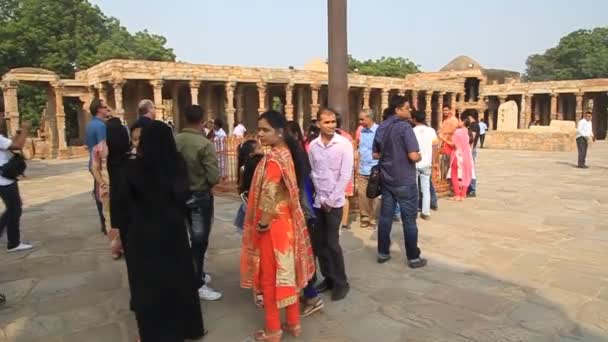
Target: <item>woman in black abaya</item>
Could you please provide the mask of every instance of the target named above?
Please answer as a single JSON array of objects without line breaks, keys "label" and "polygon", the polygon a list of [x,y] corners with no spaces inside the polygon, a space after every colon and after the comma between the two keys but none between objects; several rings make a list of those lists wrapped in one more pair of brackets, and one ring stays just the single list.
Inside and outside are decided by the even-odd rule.
[{"label": "woman in black abaya", "polygon": [[127,256],[129,267],[132,303],[136,316],[141,342],[181,342],[185,339],[197,339],[205,334],[201,310],[197,292],[198,281],[195,277],[192,256],[189,247],[185,224],[185,203],[188,197],[188,177],[185,163],[177,151],[171,128],[160,121],[155,121],[143,129],[136,158],[129,160],[127,168],[127,191],[130,205]]}]

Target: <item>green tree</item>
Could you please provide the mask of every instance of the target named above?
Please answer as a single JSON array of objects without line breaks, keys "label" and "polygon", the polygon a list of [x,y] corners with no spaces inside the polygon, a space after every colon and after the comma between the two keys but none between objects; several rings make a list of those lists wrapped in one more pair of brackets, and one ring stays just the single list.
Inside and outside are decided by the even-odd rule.
[{"label": "green tree", "polygon": [[349,72],[357,72],[364,75],[394,77],[404,77],[408,74],[420,72],[420,66],[416,64],[408,58],[398,57],[384,57],[374,60],[369,59],[364,61],[360,61],[349,55]]},{"label": "green tree", "polygon": [[[29,66],[48,69],[57,73],[62,77],[73,77],[76,71],[85,69],[106,60],[115,58],[126,59],[138,59],[162,61],[175,61],[175,55],[172,49],[166,47],[167,41],[163,36],[152,34],[145,30],[132,34],[115,18],[106,16],[98,7],[91,4],[86,0],[0,0],[0,76],[12,68]],[[36,124],[44,104],[44,89],[20,85],[19,92],[20,111],[24,118],[34,119]]]},{"label": "green tree", "polygon": [[526,80],[533,81],[561,80],[576,79],[604,78],[608,77],[608,27],[601,27],[590,30],[581,30],[575,31],[563,37],[557,46],[549,49],[542,54],[531,55],[527,60]]}]

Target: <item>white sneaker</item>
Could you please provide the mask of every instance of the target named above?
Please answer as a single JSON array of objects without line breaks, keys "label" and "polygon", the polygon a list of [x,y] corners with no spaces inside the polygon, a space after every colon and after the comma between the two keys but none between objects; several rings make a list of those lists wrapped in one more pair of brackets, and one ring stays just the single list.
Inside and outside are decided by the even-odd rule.
[{"label": "white sneaker", "polygon": [[203,278],[204,281],[206,285],[210,284],[212,280],[212,278],[209,274],[205,274]]},{"label": "white sneaker", "polygon": [[222,294],[214,290],[206,285],[204,285],[198,290],[199,298],[206,301],[215,301],[221,299],[222,295]]},{"label": "white sneaker", "polygon": [[9,249],[8,248],[8,252],[22,251],[32,249],[33,247],[32,245],[28,244],[22,242],[17,246],[13,248]]}]

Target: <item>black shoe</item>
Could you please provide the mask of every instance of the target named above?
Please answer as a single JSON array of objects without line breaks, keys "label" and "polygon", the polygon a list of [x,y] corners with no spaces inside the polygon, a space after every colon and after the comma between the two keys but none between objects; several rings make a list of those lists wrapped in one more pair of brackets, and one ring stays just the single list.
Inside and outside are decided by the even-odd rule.
[{"label": "black shoe", "polygon": [[317,292],[322,293],[332,289],[334,287],[330,285],[327,280],[323,280],[322,282],[315,286],[315,290],[316,288]]},{"label": "black shoe", "polygon": [[332,301],[338,301],[344,299],[347,295],[350,289],[349,285],[347,285],[343,287],[338,287],[333,290],[332,289],[332,293],[331,297]]},{"label": "black shoe", "polygon": [[390,254],[389,256],[378,256],[377,258],[377,262],[380,264],[382,264],[390,260],[391,258]]},{"label": "black shoe", "polygon": [[476,192],[472,191],[474,192],[470,192],[468,195],[467,193],[467,197],[474,198],[476,198]]},{"label": "black shoe", "polygon": [[430,209],[434,211],[437,211],[438,210],[438,206],[431,206]]},{"label": "black shoe", "polygon": [[341,229],[344,230],[350,230],[350,226],[348,225],[341,225]]},{"label": "black shoe", "polygon": [[420,214],[420,218],[424,220],[429,220],[431,219],[430,215]]},{"label": "black shoe", "polygon": [[421,268],[427,265],[427,260],[423,258],[418,258],[416,259],[408,260],[408,266],[413,269],[417,268]]}]

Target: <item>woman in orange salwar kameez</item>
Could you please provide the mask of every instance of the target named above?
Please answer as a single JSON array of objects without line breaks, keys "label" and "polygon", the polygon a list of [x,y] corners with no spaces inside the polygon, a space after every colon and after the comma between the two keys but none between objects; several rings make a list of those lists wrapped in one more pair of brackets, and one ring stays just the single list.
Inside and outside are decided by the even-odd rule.
[{"label": "woman in orange salwar kameez", "polygon": [[[298,179],[304,175],[297,151],[297,141],[285,131],[287,123],[283,115],[277,112],[270,111],[261,115],[258,121],[258,134],[261,144],[271,148],[257,166],[249,193],[247,210],[245,218],[241,255],[241,287],[253,289],[254,298],[257,304],[264,307],[265,315],[265,329],[255,332],[255,341],[280,341],[284,330],[296,337],[301,333],[299,305],[299,291],[304,288],[314,272],[314,259],[303,213],[299,201]],[[280,308],[286,308],[287,324],[280,326]]]}]

